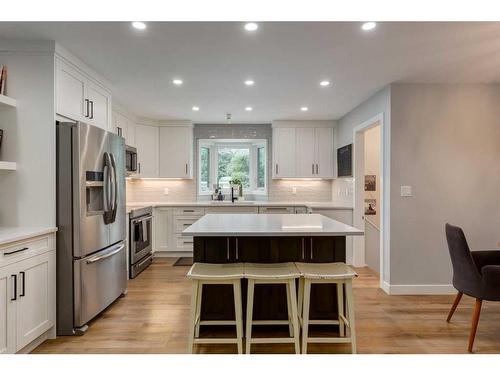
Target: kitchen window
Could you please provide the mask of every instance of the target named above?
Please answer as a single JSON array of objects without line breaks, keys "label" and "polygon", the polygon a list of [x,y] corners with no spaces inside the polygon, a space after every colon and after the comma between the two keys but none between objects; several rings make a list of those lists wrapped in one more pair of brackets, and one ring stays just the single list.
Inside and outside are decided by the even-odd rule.
[{"label": "kitchen window", "polygon": [[243,187],[244,194],[267,194],[267,140],[247,140],[219,139],[217,140],[200,140],[198,150],[198,160],[199,169],[198,176],[198,190],[200,195],[212,194],[216,187],[225,188],[230,188],[230,181],[239,180]]}]

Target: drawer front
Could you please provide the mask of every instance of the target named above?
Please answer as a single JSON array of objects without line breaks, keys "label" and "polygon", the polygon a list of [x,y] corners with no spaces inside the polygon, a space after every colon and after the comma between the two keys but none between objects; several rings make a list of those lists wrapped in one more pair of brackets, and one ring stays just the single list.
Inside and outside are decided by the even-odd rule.
[{"label": "drawer front", "polygon": [[173,209],[173,212],[174,216],[203,216],[205,212],[203,211],[205,211],[203,207],[178,207]]},{"label": "drawer front", "polygon": [[282,207],[275,206],[271,206],[269,207],[260,207],[259,209],[259,213],[270,214],[293,214],[294,212],[294,208],[292,207],[286,207],[280,206]]},{"label": "drawer front", "polygon": [[32,257],[43,253],[55,249],[55,244],[54,235],[47,235],[16,242],[0,247],[0,267]]},{"label": "drawer front", "polygon": [[183,236],[178,234],[175,238],[175,245],[176,249],[181,250],[193,250],[193,237]]},{"label": "drawer front", "polygon": [[225,213],[229,214],[246,213],[257,214],[258,212],[258,207],[243,207],[234,206],[230,207],[213,207],[207,208],[206,214],[216,213]]},{"label": "drawer front", "polygon": [[174,232],[177,233],[181,233],[182,231],[190,226],[198,220],[199,220],[199,217],[192,217],[176,216],[173,218],[174,228]]}]

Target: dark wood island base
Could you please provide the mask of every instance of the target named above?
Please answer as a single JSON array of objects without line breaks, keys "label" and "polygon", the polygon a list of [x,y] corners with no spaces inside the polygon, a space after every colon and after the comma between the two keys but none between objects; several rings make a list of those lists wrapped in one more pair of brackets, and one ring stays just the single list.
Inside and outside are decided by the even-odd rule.
[{"label": "dark wood island base", "polygon": [[[346,258],[345,243],[345,236],[325,236],[303,237],[272,236],[260,237],[247,236],[238,237],[232,236],[228,237],[194,236],[194,262],[217,263],[247,262],[256,263],[301,262],[317,263],[336,262],[345,262]],[[287,320],[287,305],[285,287],[281,285],[260,285],[255,288],[254,305],[254,320]],[[234,319],[234,308],[232,287],[224,285],[203,285],[201,320],[227,320]],[[337,319],[337,294],[335,285],[312,285],[311,296],[310,319]],[[246,296],[247,282],[243,279],[242,286],[243,312],[246,308]]]}]

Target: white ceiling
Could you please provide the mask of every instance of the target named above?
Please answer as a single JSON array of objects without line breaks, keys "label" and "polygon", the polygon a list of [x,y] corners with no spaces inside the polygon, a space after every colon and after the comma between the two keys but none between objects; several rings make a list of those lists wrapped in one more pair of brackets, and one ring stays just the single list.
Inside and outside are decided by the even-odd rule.
[{"label": "white ceiling", "polygon": [[[231,112],[233,122],[267,122],[278,119],[338,119],[379,89],[393,81],[482,83],[500,82],[500,23],[380,23],[372,32],[363,32],[358,22],[333,22],[329,23],[283,22],[260,23],[259,29],[253,33],[246,32],[240,22],[225,23],[221,22],[183,23],[168,22],[150,23],[145,31],[137,31],[126,22],[86,23],[0,23],[0,38],[46,39],[55,40],[79,57],[112,83],[114,100],[135,114],[156,119],[182,118],[200,122],[225,122],[225,113]],[[246,87],[242,81],[250,77],[256,81],[255,87]],[[331,79],[331,87],[319,87],[319,81],[325,78]],[[178,77],[184,80],[183,87],[174,86],[171,81]],[[300,106],[309,106],[309,112],[300,112]],[[191,110],[193,105],[201,107],[199,113]],[[253,112],[244,111],[245,106],[253,106]]]}]

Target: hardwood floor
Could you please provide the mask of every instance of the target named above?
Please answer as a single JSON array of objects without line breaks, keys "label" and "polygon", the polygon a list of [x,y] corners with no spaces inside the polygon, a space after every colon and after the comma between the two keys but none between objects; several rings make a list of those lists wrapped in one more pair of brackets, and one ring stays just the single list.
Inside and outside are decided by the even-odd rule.
[{"label": "hardwood floor", "polygon": [[[90,325],[88,332],[83,337],[61,337],[47,341],[36,349],[35,353],[186,353],[190,296],[190,282],[184,277],[189,267],[181,266],[173,267],[174,258],[159,258],[149,268],[135,279],[129,281],[128,295],[118,300]],[[450,323],[445,322],[455,296],[388,296],[378,288],[378,276],[365,267],[358,270],[360,276],[354,282],[354,288],[357,331],[358,353],[467,353],[467,343],[474,303],[474,299],[464,296]],[[500,353],[500,303],[484,302],[474,347],[477,353]],[[308,353],[350,353],[350,344],[309,344]],[[252,353],[293,353],[293,345],[252,345]],[[198,345],[195,351],[199,353],[236,353],[236,345]]]}]

